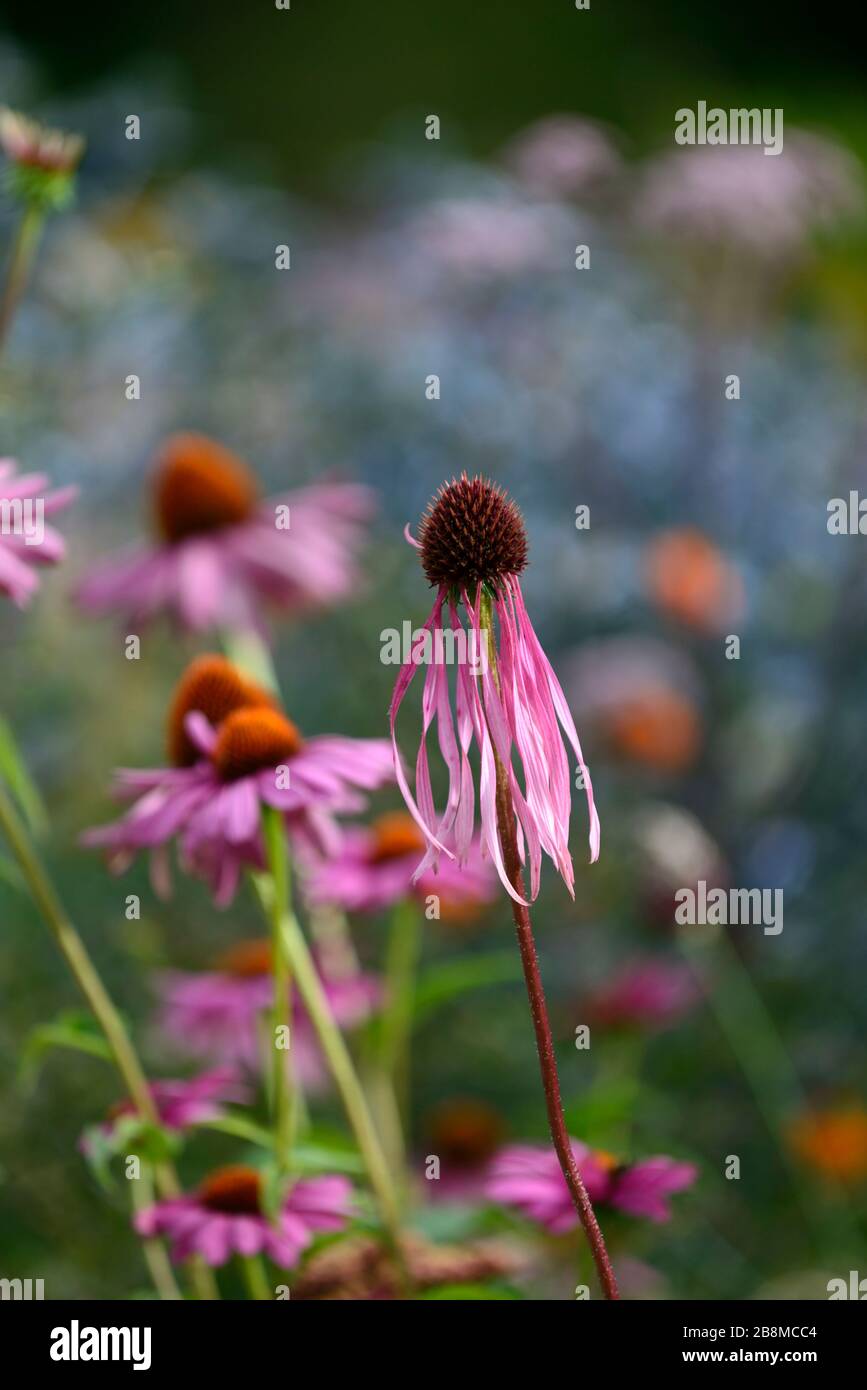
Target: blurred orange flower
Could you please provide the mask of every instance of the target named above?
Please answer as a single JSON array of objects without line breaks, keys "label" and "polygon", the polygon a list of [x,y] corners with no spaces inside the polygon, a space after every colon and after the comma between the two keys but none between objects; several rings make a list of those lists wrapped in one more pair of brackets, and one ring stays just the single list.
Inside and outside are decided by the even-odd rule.
[{"label": "blurred orange flower", "polygon": [[663,532],[651,543],[647,557],[647,579],[650,596],[655,604],[670,616],[681,622],[704,631],[716,631],[742,614],[744,600],[742,579],[733,565],[711,541],[698,530],[686,528]]},{"label": "blurred orange flower", "polygon": [[802,1160],[826,1177],[841,1183],[852,1183],[867,1177],[867,1111],[859,1105],[852,1105],[804,1115],[795,1122],[791,1131],[791,1140],[794,1150]]},{"label": "blurred orange flower", "polygon": [[609,713],[606,722],[609,739],[615,751],[639,763],[665,772],[678,772],[689,766],[697,754],[701,740],[701,724],[698,712],[691,700],[673,690],[660,687],[640,692]]}]

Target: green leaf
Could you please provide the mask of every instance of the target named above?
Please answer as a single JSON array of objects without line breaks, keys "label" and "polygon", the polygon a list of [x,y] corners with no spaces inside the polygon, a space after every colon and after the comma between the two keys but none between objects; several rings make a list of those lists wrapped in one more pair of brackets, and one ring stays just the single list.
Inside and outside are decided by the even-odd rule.
[{"label": "green leaf", "polygon": [[41,796],[20,755],[11,727],[6,720],[0,717],[0,775],[9,787],[31,829],[36,833],[41,833],[47,825],[47,814]]},{"label": "green leaf", "polygon": [[69,1010],[61,1013],[55,1021],[38,1026],[24,1043],[19,1069],[19,1084],[26,1088],[32,1087],[38,1075],[46,1053],[53,1048],[63,1048],[80,1052],[107,1061],[112,1061],[111,1050],[95,1019],[87,1011]]},{"label": "green leaf", "polygon": [[520,981],[521,969],[517,951],[503,951],[474,955],[430,967],[420,975],[415,996],[415,1022],[426,1019],[447,1003],[465,993],[481,988]]},{"label": "green leaf", "polygon": [[[337,1173],[356,1175],[364,1173],[364,1162],[356,1150],[314,1142],[294,1145],[291,1152],[291,1164],[293,1171],[304,1174]],[[202,1122],[195,1127],[244,1140],[270,1153],[274,1146],[274,1137],[271,1131],[240,1114],[227,1113],[215,1118]]]}]

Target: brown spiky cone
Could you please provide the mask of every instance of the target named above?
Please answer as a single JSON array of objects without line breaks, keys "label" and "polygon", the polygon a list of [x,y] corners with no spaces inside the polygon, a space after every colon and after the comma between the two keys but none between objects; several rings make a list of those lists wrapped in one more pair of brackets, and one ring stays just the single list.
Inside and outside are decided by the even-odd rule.
[{"label": "brown spiky cone", "polygon": [[499,576],[522,573],[527,563],[527,539],[522,515],[517,505],[502,489],[481,476],[470,477],[465,473],[442,486],[429,504],[419,527],[420,560],[431,586],[465,589],[473,596],[478,583],[495,584]]}]

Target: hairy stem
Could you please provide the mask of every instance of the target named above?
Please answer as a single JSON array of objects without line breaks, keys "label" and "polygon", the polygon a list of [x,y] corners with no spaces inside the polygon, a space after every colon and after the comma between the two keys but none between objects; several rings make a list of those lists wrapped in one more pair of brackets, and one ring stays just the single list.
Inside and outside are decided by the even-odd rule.
[{"label": "hairy stem", "polygon": [[[607,1299],[616,1300],[619,1296],[615,1275],[597,1218],[574,1156],[563,1113],[555,1051],[528,907],[510,898],[535,1036],[551,1137],[568,1188],[590,1247],[602,1289]],[[522,898],[526,897],[517,838],[515,811],[507,772],[494,746],[496,773],[496,802],[498,833],[509,882]],[[490,668],[499,691],[499,674],[497,669],[492,607],[489,596],[483,591],[480,616],[480,628],[487,631]]]}]

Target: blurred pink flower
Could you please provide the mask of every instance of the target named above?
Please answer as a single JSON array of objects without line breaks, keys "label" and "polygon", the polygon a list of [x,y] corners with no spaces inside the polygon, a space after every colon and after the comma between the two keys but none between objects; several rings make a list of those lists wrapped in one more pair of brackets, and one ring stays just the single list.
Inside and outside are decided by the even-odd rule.
[{"label": "blurred pink flower", "polygon": [[515,198],[468,196],[443,199],[426,206],[408,230],[414,244],[425,257],[454,273],[467,277],[504,275],[509,276],[556,265],[560,215],[557,209],[534,207]]},{"label": "blurred pink flower", "polygon": [[341,1230],[350,1217],[351,1185],[346,1178],[334,1175],[298,1180],[289,1188],[276,1221],[269,1218],[262,1208],[262,1180],[257,1170],[239,1165],[218,1170],[207,1177],[194,1193],[158,1202],[135,1216],[135,1230],[143,1237],[165,1236],[170,1240],[172,1259],[178,1263],[197,1253],[211,1266],[220,1267],[233,1255],[254,1256],[264,1252],[282,1269],[292,1268],[318,1232],[331,1233]]},{"label": "blurred pink flower", "polygon": [[[619,1166],[607,1155],[592,1151],[582,1143],[572,1139],[572,1149],[591,1200],[658,1223],[670,1219],[671,1213],[665,1198],[694,1184],[698,1175],[694,1165],[659,1156],[631,1165]],[[485,1185],[485,1195],[492,1201],[517,1208],[525,1217],[555,1234],[567,1233],[578,1225],[578,1216],[555,1153],[548,1146],[514,1145],[503,1149],[492,1164]]]},{"label": "blurred pink flower", "polygon": [[674,1022],[691,1009],[700,997],[700,989],[688,965],[647,958],[628,962],[611,980],[594,991],[586,1002],[591,1022],[604,1027],[662,1028]]},{"label": "blurred pink flower", "polygon": [[[243,1103],[249,1099],[249,1092],[233,1066],[223,1066],[187,1079],[163,1079],[152,1082],[149,1089],[157,1110],[160,1123],[168,1129],[178,1131],[218,1118],[221,1113],[221,1101]],[[124,1099],[111,1107],[108,1117],[99,1127],[104,1135],[111,1136],[119,1118],[137,1114],[133,1101]],[[83,1152],[87,1152],[93,1147],[89,1135],[86,1131],[79,1144]]]},{"label": "blurred pink flower", "polygon": [[413,874],[425,849],[424,839],[409,814],[400,812],[385,814],[368,827],[353,827],[344,831],[341,845],[335,855],[314,862],[306,886],[306,893],[311,903],[333,905],[350,912],[376,913],[410,896],[424,900],[430,895],[439,896],[441,915],[447,918],[453,910],[458,917],[466,910],[490,902],[496,895],[496,877],[489,861],[483,858],[478,836],[471,842],[465,863],[461,866],[451,859],[441,859],[437,869],[429,868],[413,882]]},{"label": "blurred pink flower", "polygon": [[[576,759],[589,810],[591,860],[598,858],[600,833],[590,776],[562,689],[534,631],[523,600],[519,577],[527,562],[527,544],[523,520],[515,503],[489,481],[465,476],[442,487],[423,518],[418,542],[406,537],[417,547],[426,576],[437,591],[433,609],[397,680],[389,711],[396,777],[410,813],[425,836],[428,851],[416,870],[416,878],[437,862],[441,853],[466,863],[473,837],[475,790],[468,754],[473,737],[480,749],[479,795],[482,843],[510,897],[523,903],[506,872],[497,828],[495,749],[507,773],[522,854],[530,860],[530,898],[538,896],[543,851],[550,856],[574,897],[574,871],[568,845],[573,775],[560,731],[561,727]],[[422,735],[416,762],[416,803],[404,773],[396,739],[395,720],[427,646],[432,652],[424,679]],[[436,719],[441,752],[450,772],[446,809],[437,820],[428,766],[427,733]],[[453,722],[447,664],[437,650],[445,651],[444,609],[448,605],[451,633],[464,638],[465,658],[455,643],[457,739]],[[499,624],[496,683],[481,622],[483,592],[490,598],[492,616]],[[525,788],[521,788],[512,763],[513,747],[522,766]],[[459,601],[468,617],[468,629],[461,627]]]},{"label": "blurred pink flower", "polygon": [[759,145],[701,146],[681,149],[654,159],[647,168],[635,208],[636,221],[647,231],[682,240],[686,239],[719,245],[729,242],[756,256],[771,259],[798,253],[813,233],[861,210],[863,203],[862,172],[850,153],[834,142],[800,131],[786,131],[784,149],[776,156],[767,156]]},{"label": "blurred pink flower", "polygon": [[[156,982],[161,1001],[156,1021],[159,1032],[185,1054],[230,1065],[240,1065],[255,1075],[260,1071],[262,1058],[260,1030],[261,1015],[273,1005],[270,943],[264,939],[239,943],[221,956],[212,970],[194,973],[173,971],[163,972]],[[320,979],[335,1022],[342,1028],[351,1028],[367,1018],[380,999],[381,989],[376,978],[358,972],[339,977],[327,976],[320,971]],[[298,997],[292,996],[291,1057],[295,1073],[307,1089],[319,1089],[327,1082],[327,1070],[310,1020]]]},{"label": "blurred pink flower", "polygon": [[7,158],[15,163],[47,172],[69,174],[76,168],[84,151],[85,141],[81,136],[49,128],[7,107],[1,107],[0,112],[0,146]]},{"label": "blurred pink flower", "polygon": [[[211,678],[219,658],[205,658],[194,664],[181,683],[170,711],[169,736],[175,760],[189,765],[118,772],[115,782],[118,796],[134,799],[131,809],[116,822],[86,831],[81,843],[106,850],[111,871],[122,872],[141,849],[152,850],[151,868],[154,891],[164,896],[170,891],[168,844],[176,838],[182,869],[208,882],[219,907],[233,900],[244,867],[264,867],[260,812],[263,804],[282,812],[289,836],[308,852],[334,853],[341,839],[335,813],[356,813],[366,808],[363,793],[393,780],[391,753],[387,741],[326,736],[304,739],[291,721],[235,673],[239,689],[230,695],[222,678],[216,691]],[[258,704],[237,703],[258,698]]]},{"label": "blurred pink flower", "polygon": [[600,126],[589,120],[571,115],[554,115],[535,122],[519,133],[507,146],[504,152],[506,161],[520,180],[535,193],[555,197],[569,197],[583,194],[593,187],[616,177],[622,167],[622,161],[611,138]]},{"label": "blurred pink flower", "polygon": [[41,564],[56,564],[63,558],[65,551],[64,541],[58,532],[44,523],[44,519],[68,506],[77,495],[77,488],[69,486],[46,494],[48,479],[45,474],[17,475],[17,462],[8,458],[0,459],[0,592],[8,595],[17,606],[24,608],[40,585],[35,567]]},{"label": "blurred pink flower", "polygon": [[344,599],[356,591],[360,577],[355,558],[373,508],[371,493],[361,485],[329,483],[310,487],[260,502],[255,478],[245,464],[216,442],[198,434],[183,434],[168,439],[157,461],[154,482],[154,502],[159,538],[146,548],[140,548],[96,567],[79,586],[78,600],[94,612],[116,610],[130,622],[144,622],[163,610],[174,613],[184,627],[200,631],[217,626],[262,628],[262,604],[294,612]]}]

